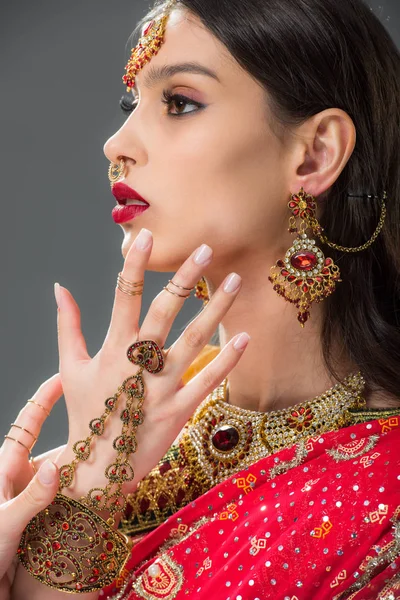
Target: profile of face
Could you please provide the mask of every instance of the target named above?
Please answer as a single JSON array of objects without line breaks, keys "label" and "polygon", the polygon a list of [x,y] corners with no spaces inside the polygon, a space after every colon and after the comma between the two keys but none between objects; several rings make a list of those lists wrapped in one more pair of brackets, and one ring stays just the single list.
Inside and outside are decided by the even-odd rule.
[{"label": "profile of face", "polygon": [[[150,205],[149,209],[122,226],[124,232],[123,251],[124,256],[139,231],[143,226],[153,231],[154,243],[149,269],[162,271],[175,270],[194,248],[206,241],[214,250],[216,260],[226,264],[234,257],[268,245],[274,232],[282,231],[282,212],[272,210],[275,197],[289,194],[283,175],[284,154],[279,140],[270,129],[264,90],[233,58],[226,49],[202,24],[197,17],[181,9],[174,9],[168,21],[163,45],[158,54],[137,74],[136,89],[139,93],[137,106],[121,128],[105,143],[105,153],[110,161],[118,162],[120,155],[126,158],[125,183],[136,190]],[[215,77],[193,73],[179,73],[159,81],[149,77],[160,67],[182,63],[197,63],[215,73]],[[163,93],[169,95],[184,95],[186,100],[172,99],[167,106]]]},{"label": "profile of face", "polygon": [[[287,233],[288,213],[287,205],[291,193],[296,193],[307,181],[296,178],[296,170],[303,160],[304,148],[298,148],[297,157],[293,151],[292,137],[277,136],[269,124],[274,121],[268,106],[265,90],[234,58],[223,44],[205,27],[197,16],[182,8],[175,8],[169,17],[161,50],[137,74],[134,94],[138,102],[135,109],[119,130],[105,144],[105,153],[109,160],[115,162],[122,156],[126,162],[123,182],[133,188],[150,204],[149,208],[132,220],[122,224],[124,235],[122,250],[125,256],[140,228],[145,227],[153,231],[154,243],[149,269],[159,271],[174,271],[193,250],[202,243],[208,243],[214,250],[213,269],[257,263],[265,270],[267,259],[270,265],[291,245],[292,236]],[[321,151],[321,162],[327,165],[320,183],[320,194],[331,185],[347,161],[354,147],[355,136],[350,118],[342,118],[338,109],[333,115],[327,115],[327,126],[318,126],[325,138],[332,137],[331,151]],[[161,68],[194,62],[209,71],[209,75],[190,72],[176,72],[171,76],[159,78]],[[316,195],[315,191],[305,186],[307,191]]]}]

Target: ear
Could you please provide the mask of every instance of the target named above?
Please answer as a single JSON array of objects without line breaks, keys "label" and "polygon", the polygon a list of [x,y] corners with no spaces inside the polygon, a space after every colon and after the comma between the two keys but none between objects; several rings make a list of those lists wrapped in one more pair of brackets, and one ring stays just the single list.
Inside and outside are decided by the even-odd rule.
[{"label": "ear", "polygon": [[293,139],[294,146],[292,155],[293,159],[292,167],[291,188],[295,192],[302,187],[309,193],[316,197],[322,194],[333,185],[340,175],[354,151],[356,140],[356,130],[352,119],[345,111],[335,108],[322,111],[310,118],[296,129]]}]

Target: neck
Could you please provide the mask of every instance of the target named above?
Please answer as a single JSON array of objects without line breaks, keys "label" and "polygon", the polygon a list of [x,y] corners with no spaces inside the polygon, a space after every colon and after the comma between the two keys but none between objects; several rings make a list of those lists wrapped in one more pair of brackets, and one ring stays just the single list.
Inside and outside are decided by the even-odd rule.
[{"label": "neck", "polygon": [[[295,307],[276,294],[268,279],[268,270],[263,267],[261,275],[257,263],[265,265],[265,261],[256,261],[253,256],[251,263],[255,265],[255,270],[249,268],[249,260],[246,264],[235,264],[232,269],[237,271],[242,277],[242,289],[234,304],[219,326],[220,343],[222,348],[236,333],[247,331],[251,337],[251,341],[236,367],[228,374],[229,390],[229,402],[234,405],[251,410],[262,411],[279,410],[313,398],[323,393],[338,382],[331,377],[325,365],[322,354],[321,334],[322,320],[321,304],[312,306],[310,318],[303,329],[297,319],[297,311]],[[358,371],[357,367],[345,360],[336,367],[341,380],[351,373]],[[205,276],[211,292],[223,279],[215,273]]]}]

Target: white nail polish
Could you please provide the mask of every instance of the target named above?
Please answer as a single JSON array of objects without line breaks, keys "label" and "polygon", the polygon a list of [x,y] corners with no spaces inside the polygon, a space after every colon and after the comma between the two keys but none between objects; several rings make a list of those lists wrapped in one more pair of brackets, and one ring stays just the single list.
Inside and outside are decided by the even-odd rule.
[{"label": "white nail polish", "polygon": [[250,339],[250,336],[245,332],[241,334],[240,334],[236,341],[235,341],[233,345],[236,350],[240,350],[244,349],[247,345]]},{"label": "white nail polish", "polygon": [[241,278],[238,274],[234,273],[232,273],[226,278],[223,290],[228,293],[231,293],[237,290],[241,282]]},{"label": "white nail polish", "polygon": [[211,248],[207,245],[203,244],[196,252],[193,259],[196,264],[203,264],[207,262],[211,257],[213,252]]},{"label": "white nail polish", "polygon": [[135,240],[135,246],[140,250],[146,250],[150,244],[152,239],[152,234],[148,229],[142,228]]}]

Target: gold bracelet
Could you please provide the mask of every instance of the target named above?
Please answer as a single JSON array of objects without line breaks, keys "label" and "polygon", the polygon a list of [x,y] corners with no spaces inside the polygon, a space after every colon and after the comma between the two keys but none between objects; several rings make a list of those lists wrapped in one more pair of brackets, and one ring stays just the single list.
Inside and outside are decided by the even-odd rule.
[{"label": "gold bracelet", "polygon": [[[126,498],[122,492],[123,482],[134,480],[134,472],[128,458],[136,451],[136,429],[143,421],[142,405],[144,401],[145,389],[142,375],[144,370],[153,374],[162,372],[166,356],[153,340],[137,341],[127,351],[128,360],[141,367],[136,374],[125,379],[114,396],[105,401],[105,410],[101,417],[93,419],[89,422],[90,435],[84,440],[80,440],[73,445],[75,457],[71,463],[60,467],[60,481],[58,493],[52,503],[29,522],[23,533],[17,553],[20,561],[30,574],[42,583],[58,590],[70,593],[86,593],[102,589],[118,577],[130,555],[131,545],[128,537],[113,529],[117,514],[123,513],[126,505]],[[78,501],[63,494],[62,489],[72,485],[77,464],[88,459],[91,453],[92,439],[104,433],[105,424],[110,414],[116,410],[118,400],[124,394],[126,398],[126,406],[121,410],[122,432],[113,442],[113,448],[118,452],[115,461],[106,468],[105,473],[108,483],[104,488],[93,488]],[[106,521],[95,510],[107,511],[110,515]]]},{"label": "gold bracelet", "polygon": [[116,531],[101,517],[82,503],[62,494],[58,493],[52,503],[31,521],[23,533],[17,553],[22,564],[35,579],[48,586],[67,593],[88,592],[102,589],[116,579],[129,558],[132,545],[128,537]]}]

